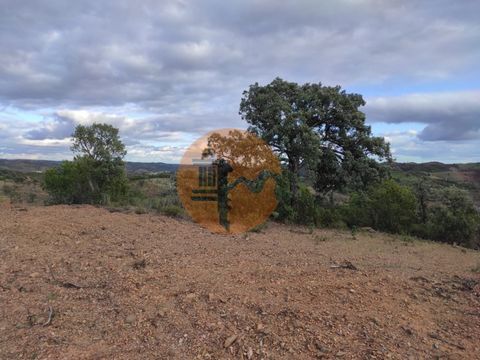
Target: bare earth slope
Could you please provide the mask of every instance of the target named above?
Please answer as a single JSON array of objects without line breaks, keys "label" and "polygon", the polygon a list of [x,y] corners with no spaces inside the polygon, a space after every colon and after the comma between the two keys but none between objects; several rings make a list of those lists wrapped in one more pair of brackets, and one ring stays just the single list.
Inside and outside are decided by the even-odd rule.
[{"label": "bare earth slope", "polygon": [[159,216],[113,213],[95,207],[34,207],[21,210],[0,204],[0,359],[253,359],[378,358],[409,359],[430,358],[469,359],[480,358],[480,299],[479,274],[471,270],[480,265],[480,253],[427,242],[408,242],[383,234],[360,233],[353,239],[350,233],[318,229],[312,234],[296,228],[272,224],[262,233],[234,236],[213,235],[192,223]]}]

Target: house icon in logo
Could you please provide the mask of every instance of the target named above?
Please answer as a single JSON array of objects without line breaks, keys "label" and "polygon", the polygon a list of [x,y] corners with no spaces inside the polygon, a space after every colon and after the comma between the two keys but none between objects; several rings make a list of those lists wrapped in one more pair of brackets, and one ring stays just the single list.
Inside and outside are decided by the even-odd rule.
[{"label": "house icon in logo", "polygon": [[228,182],[228,174],[234,170],[227,161],[223,159],[216,160],[212,159],[193,159],[193,165],[198,168],[198,188],[192,190],[191,201],[216,201],[218,206],[217,206],[220,224],[229,232],[228,211],[230,207],[228,199],[228,193],[229,189]]}]

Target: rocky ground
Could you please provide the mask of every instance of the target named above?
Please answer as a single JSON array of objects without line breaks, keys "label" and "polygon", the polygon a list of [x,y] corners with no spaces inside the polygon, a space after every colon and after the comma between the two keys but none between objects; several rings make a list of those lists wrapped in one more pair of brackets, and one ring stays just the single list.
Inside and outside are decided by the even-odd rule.
[{"label": "rocky ground", "polygon": [[190,222],[159,216],[112,213],[107,210],[88,206],[72,207],[64,206],[18,208],[0,204],[0,359],[330,359],[417,359],[421,358],[480,359],[480,253],[455,247],[365,231],[357,234],[332,230],[309,230],[270,223],[262,232],[231,236],[214,235]]}]

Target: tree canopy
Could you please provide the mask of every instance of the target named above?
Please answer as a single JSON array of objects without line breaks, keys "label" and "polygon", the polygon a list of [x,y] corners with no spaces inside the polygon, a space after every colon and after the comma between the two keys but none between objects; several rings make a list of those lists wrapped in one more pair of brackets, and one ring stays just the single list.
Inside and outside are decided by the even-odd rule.
[{"label": "tree canopy", "polygon": [[119,137],[119,130],[108,124],[99,124],[95,123],[89,126],[81,125],[77,126],[72,136],[74,142],[70,149],[78,156],[86,156],[95,161],[101,161],[122,160],[126,153],[125,147]]},{"label": "tree canopy", "polygon": [[261,86],[257,83],[253,84],[243,94],[240,105],[240,116],[250,124],[249,130],[258,135],[273,148],[292,175],[291,190],[295,200],[298,185],[297,179],[301,172],[313,172],[315,180],[315,188],[322,193],[340,189],[348,185],[355,187],[364,186],[373,180],[382,178],[384,174],[379,161],[391,159],[389,144],[381,137],[373,137],[370,126],[365,124],[365,114],[358,109],[366,103],[360,94],[344,92],[340,86],[330,87],[318,83],[301,85],[276,78],[269,85]]},{"label": "tree canopy", "polygon": [[73,143],[71,150],[75,153],[74,161],[64,161],[60,167],[47,170],[45,177],[44,187],[50,195],[51,202],[56,203],[106,203],[120,199],[127,192],[127,182],[123,158],[126,154],[125,147],[119,137],[118,130],[109,124],[93,124],[89,126],[78,125],[72,135]]}]

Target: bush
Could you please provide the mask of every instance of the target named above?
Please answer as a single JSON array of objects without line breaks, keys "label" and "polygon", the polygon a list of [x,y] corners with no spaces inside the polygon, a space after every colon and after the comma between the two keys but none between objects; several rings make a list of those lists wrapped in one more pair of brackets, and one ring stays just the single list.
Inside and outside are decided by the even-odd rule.
[{"label": "bush", "polygon": [[337,207],[320,207],[318,206],[315,210],[315,225],[319,227],[342,228],[346,227],[345,217],[343,213],[341,208]]},{"label": "bush", "polygon": [[305,186],[300,186],[298,194],[298,201],[296,210],[294,214],[294,221],[299,224],[307,225],[311,225],[315,223],[315,196],[309,188]]},{"label": "bush", "polygon": [[476,210],[472,202],[467,196],[465,192],[455,188],[451,188],[444,191],[440,194],[440,203],[433,205],[428,211],[428,220],[424,227],[419,230],[421,236],[448,243],[455,243],[469,247],[480,247],[479,235],[480,225],[480,216]]},{"label": "bush", "polygon": [[356,192],[351,195],[348,203],[341,207],[341,212],[345,221],[349,227],[368,226],[373,226],[372,212],[371,207],[371,203],[367,193],[363,192]]},{"label": "bush", "polygon": [[48,192],[50,197],[49,202],[57,204],[59,203],[68,204],[79,202],[77,198],[79,194],[82,190],[80,184],[79,173],[80,173],[75,163],[69,161],[65,161],[57,168],[48,169],[45,174],[44,183],[43,187]]},{"label": "bush", "polygon": [[3,187],[3,191],[5,195],[7,195],[11,202],[12,203],[18,203],[22,201],[22,198],[19,192],[18,193],[18,188],[16,185],[12,185],[4,184]]},{"label": "bush", "polygon": [[96,204],[110,204],[108,203],[119,201],[126,196],[128,187],[127,180],[123,167],[118,164],[113,164],[95,161],[85,157],[81,157],[73,161],[65,161],[57,168],[48,169],[45,174],[44,185],[44,189],[48,192],[50,197],[49,202],[55,204],[79,204],[83,203]]},{"label": "bush", "polygon": [[277,177],[276,188],[276,196],[278,203],[276,210],[273,215],[276,221],[285,222],[290,222],[295,220],[295,212],[292,206],[292,197],[290,189],[290,183],[289,174],[286,172],[282,172],[281,176]]},{"label": "bush", "polygon": [[354,193],[344,210],[348,225],[353,226],[370,226],[378,230],[395,233],[406,233],[410,232],[412,225],[416,223],[416,215],[417,203],[415,195],[408,187],[402,186],[391,180],[387,180],[377,186],[370,188],[367,193]]},{"label": "bush", "polygon": [[405,233],[410,231],[411,227],[416,221],[417,200],[413,192],[408,187],[400,185],[392,180],[387,180],[372,190],[369,194],[373,218],[373,227],[383,231],[398,233]]}]

